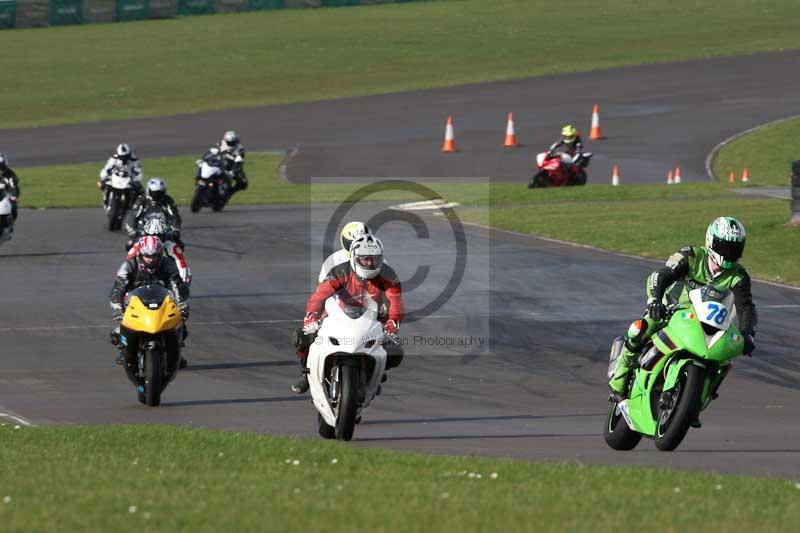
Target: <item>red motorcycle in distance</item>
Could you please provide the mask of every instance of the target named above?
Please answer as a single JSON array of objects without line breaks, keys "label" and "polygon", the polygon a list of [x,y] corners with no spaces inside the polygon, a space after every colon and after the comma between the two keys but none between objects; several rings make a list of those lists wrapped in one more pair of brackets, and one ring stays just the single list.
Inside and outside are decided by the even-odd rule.
[{"label": "red motorcycle in distance", "polygon": [[550,155],[547,151],[537,154],[537,162],[538,170],[529,181],[528,188],[555,187],[585,185],[587,181],[586,169],[592,156],[592,153],[582,153],[574,157],[566,153],[560,152]]}]

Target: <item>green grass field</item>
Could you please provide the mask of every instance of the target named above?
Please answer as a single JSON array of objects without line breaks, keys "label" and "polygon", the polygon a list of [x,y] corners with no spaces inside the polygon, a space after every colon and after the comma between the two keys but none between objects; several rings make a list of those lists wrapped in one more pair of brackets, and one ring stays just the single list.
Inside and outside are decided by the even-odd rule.
[{"label": "green grass field", "polygon": [[[738,477],[657,469],[624,468],[463,457],[442,457],[398,452],[312,439],[297,439],[158,426],[54,427],[15,429],[8,425],[0,427],[0,529],[17,532],[50,530],[65,531],[332,531],[639,531],[653,529],[677,531],[794,531],[800,517],[800,487],[795,481]],[[598,435],[597,446],[606,446]]]},{"label": "green grass field", "polygon": [[726,182],[730,171],[735,172],[738,185],[743,167],[748,167],[750,174],[750,186],[790,186],[791,162],[800,158],[800,118],[795,118],[763,128],[739,138],[722,148],[713,162],[713,171],[719,181]]},{"label": "green grass field", "polygon": [[800,285],[800,267],[795,260],[800,243],[800,230],[786,225],[789,219],[789,200],[755,199],[739,196],[722,185],[706,184],[677,186],[645,185],[619,187],[603,186],[569,189],[551,189],[530,197],[527,203],[505,203],[497,196],[489,207],[476,207],[460,211],[460,216],[467,220],[508,230],[544,236],[662,260],[684,245],[703,245],[707,225],[718,216],[728,215],[740,218],[747,230],[747,246],[742,262],[753,277],[785,283]]},{"label": "green grass field", "polygon": [[574,0],[568,3],[539,0],[466,0],[400,4],[344,9],[287,10],[150,21],[0,32],[4,78],[0,88],[1,128],[171,114],[267,104],[306,101],[657,62],[800,47],[796,32],[796,0],[744,0],[645,2],[633,0]]}]

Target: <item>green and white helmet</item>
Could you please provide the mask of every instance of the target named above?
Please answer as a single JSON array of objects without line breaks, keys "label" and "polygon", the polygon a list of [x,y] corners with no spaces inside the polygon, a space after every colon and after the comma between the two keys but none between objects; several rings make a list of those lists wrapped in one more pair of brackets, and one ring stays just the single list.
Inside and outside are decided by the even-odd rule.
[{"label": "green and white helmet", "polygon": [[708,226],[705,243],[710,257],[713,262],[724,269],[730,269],[742,256],[745,244],[745,229],[741,222],[732,217],[719,217]]}]

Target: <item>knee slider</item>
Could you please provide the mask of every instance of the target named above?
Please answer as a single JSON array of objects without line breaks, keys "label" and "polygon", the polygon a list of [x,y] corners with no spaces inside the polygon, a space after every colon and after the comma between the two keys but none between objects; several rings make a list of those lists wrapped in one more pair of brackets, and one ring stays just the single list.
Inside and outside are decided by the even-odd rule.
[{"label": "knee slider", "polygon": [[293,331],[292,337],[292,341],[294,348],[298,351],[308,351],[313,341],[316,336],[315,334],[308,334],[304,333],[302,328],[298,328]]}]

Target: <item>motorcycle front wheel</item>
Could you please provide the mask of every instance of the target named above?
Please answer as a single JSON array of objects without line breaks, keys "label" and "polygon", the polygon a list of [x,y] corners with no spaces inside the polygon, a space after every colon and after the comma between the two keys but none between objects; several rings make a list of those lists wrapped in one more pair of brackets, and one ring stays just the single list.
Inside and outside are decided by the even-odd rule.
[{"label": "motorcycle front wheel", "polygon": [[318,432],[321,437],[325,439],[333,439],[336,437],[335,430],[332,426],[328,425],[323,418],[318,412],[317,414],[317,418]]},{"label": "motorcycle front wheel", "polygon": [[335,430],[335,439],[347,441],[351,440],[354,432],[356,416],[358,404],[358,383],[359,369],[351,366],[340,366],[341,390],[341,394],[339,402],[339,410]]},{"label": "motorcycle front wheel", "polygon": [[617,402],[612,402],[609,414],[607,418],[604,433],[604,437],[605,441],[612,449],[626,451],[634,449],[638,444],[642,438],[642,434],[630,429],[619,409]]},{"label": "motorcycle front wheel", "polygon": [[545,170],[541,170],[532,176],[529,182],[528,187],[529,189],[536,188],[543,188],[549,186],[550,182],[548,174]]},{"label": "motorcycle front wheel", "polygon": [[196,185],[194,192],[190,205],[190,209],[193,214],[199,212],[202,206],[202,188]]},{"label": "motorcycle front wheel", "polygon": [[112,194],[109,200],[109,204],[107,213],[108,217],[108,230],[111,231],[118,229],[117,220],[121,215],[122,204],[120,200],[116,195]]},{"label": "motorcycle front wheel", "polygon": [[656,412],[657,416],[655,442],[657,448],[662,451],[671,451],[677,448],[685,436],[692,422],[699,414],[701,405],[702,393],[706,377],[706,370],[693,364],[686,364],[674,388],[665,397],[663,392]]},{"label": "motorcycle front wheel", "polygon": [[144,384],[146,405],[150,406],[158,406],[160,403],[160,396],[162,389],[162,356],[159,346],[147,349],[145,356],[145,380]]}]

